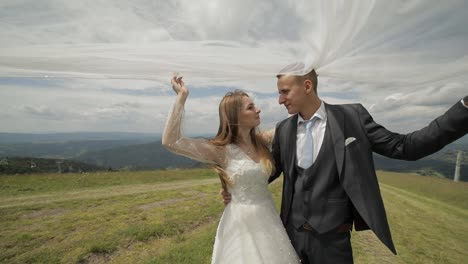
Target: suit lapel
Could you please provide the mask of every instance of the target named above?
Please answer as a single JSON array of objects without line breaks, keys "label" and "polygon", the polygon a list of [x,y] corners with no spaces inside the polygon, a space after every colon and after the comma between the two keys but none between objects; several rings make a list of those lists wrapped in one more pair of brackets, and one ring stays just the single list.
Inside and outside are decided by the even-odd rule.
[{"label": "suit lapel", "polygon": [[344,115],[338,108],[333,106],[334,105],[325,104],[326,108],[328,121],[334,147],[335,156],[338,173],[340,177],[342,171],[344,159],[344,132],[345,122]]}]

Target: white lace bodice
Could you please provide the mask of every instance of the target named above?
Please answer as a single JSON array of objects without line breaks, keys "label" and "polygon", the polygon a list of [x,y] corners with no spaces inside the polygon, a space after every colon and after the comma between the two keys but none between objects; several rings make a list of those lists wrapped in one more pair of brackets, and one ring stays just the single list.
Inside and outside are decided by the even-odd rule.
[{"label": "white lace bodice", "polygon": [[226,152],[227,164],[225,169],[233,185],[227,188],[232,197],[231,203],[254,204],[260,203],[266,200],[271,200],[272,198],[271,194],[268,189],[268,175],[262,162],[257,163],[254,161],[237,146],[233,144],[227,146]]}]

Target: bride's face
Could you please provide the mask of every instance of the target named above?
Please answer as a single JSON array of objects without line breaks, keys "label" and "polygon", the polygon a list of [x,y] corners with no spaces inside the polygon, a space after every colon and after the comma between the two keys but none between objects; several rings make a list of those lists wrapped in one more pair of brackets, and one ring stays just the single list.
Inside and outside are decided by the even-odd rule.
[{"label": "bride's face", "polygon": [[243,95],[242,100],[242,105],[240,110],[238,119],[240,126],[253,127],[251,128],[258,126],[260,123],[260,115],[259,115],[261,111],[260,109],[256,107],[252,100],[248,97]]}]

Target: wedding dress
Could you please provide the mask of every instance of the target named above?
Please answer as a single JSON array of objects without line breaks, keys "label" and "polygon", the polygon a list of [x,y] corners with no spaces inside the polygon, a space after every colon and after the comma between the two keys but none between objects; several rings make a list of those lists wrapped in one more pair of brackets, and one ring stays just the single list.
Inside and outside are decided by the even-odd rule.
[{"label": "wedding dress", "polygon": [[236,145],[232,144],[224,146],[215,146],[206,139],[199,139],[187,138],[182,135],[181,128],[184,109],[184,104],[177,101],[168,119],[163,136],[164,146],[173,152],[202,162],[221,165],[232,184],[227,188],[232,197],[231,202],[226,206],[219,223],[216,235],[212,257],[212,263],[234,264],[255,263],[281,264],[294,263],[299,263],[298,258],[285,230],[275,206],[272,196],[268,188],[268,179],[269,175],[262,162],[256,162],[252,159]]},{"label": "wedding dress", "polygon": [[298,263],[298,259],[276,210],[267,182],[269,176],[264,169],[262,162],[256,163],[236,145],[228,145],[226,154],[228,161],[226,171],[233,187],[228,187],[228,191],[231,193],[232,199],[225,209],[222,216],[217,230],[212,259],[212,263]]}]

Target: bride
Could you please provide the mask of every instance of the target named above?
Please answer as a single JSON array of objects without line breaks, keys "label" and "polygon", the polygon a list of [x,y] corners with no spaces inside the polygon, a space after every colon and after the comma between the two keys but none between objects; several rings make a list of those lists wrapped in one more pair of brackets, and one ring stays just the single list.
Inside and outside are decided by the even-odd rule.
[{"label": "bride", "polygon": [[189,93],[181,77],[174,76],[172,80],[172,87],[178,96],[165,128],[162,139],[163,145],[172,152],[212,165],[219,173],[222,184],[232,195],[232,201],[226,206],[218,226],[212,257],[212,263],[298,263],[299,261],[276,210],[271,194],[267,187],[267,180],[274,166],[268,147],[271,143],[272,137],[271,133],[257,133],[257,128],[260,123],[260,111],[246,93],[239,91],[229,92],[224,96],[219,105],[219,111],[220,123],[217,135],[212,139],[192,139],[183,136],[181,130],[185,102]]}]

